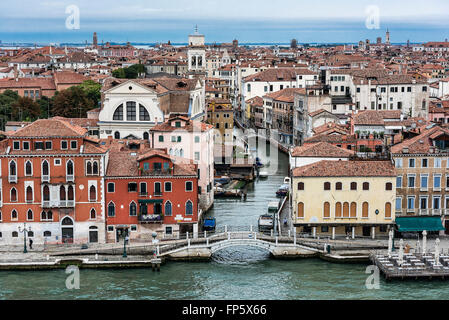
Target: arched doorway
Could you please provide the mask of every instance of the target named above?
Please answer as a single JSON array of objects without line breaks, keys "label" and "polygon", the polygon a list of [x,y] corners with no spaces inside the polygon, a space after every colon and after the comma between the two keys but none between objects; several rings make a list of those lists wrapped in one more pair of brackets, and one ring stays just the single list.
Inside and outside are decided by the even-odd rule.
[{"label": "arched doorway", "polygon": [[66,217],[62,220],[61,225],[62,242],[65,243],[73,243],[74,241],[74,225],[73,221],[70,217]]},{"label": "arched doorway", "polygon": [[89,243],[98,243],[98,227],[94,226],[90,226],[92,227],[89,227]]}]

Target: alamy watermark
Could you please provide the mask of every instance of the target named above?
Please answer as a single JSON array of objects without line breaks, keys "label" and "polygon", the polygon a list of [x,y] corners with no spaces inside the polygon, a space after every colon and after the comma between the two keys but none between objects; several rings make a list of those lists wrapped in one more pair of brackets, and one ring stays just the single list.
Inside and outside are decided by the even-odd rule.
[{"label": "alamy watermark", "polygon": [[69,275],[67,278],[65,283],[68,290],[79,290],[80,288],[80,272],[79,267],[75,266],[71,265],[73,266],[68,266],[65,271],[65,273]]},{"label": "alamy watermark", "polygon": [[80,10],[78,6],[74,5],[70,5],[66,7],[65,13],[69,15],[66,19],[65,24],[66,28],[70,30],[79,30],[80,28]]},{"label": "alamy watermark", "polygon": [[374,265],[369,265],[366,269],[365,273],[369,275],[365,283],[366,289],[371,290],[379,290],[380,288],[380,271],[378,267]]},{"label": "alamy watermark", "polygon": [[373,30],[374,29],[380,29],[380,9],[378,6],[372,5],[371,6],[367,6],[365,12],[367,16],[365,23],[367,29]]}]

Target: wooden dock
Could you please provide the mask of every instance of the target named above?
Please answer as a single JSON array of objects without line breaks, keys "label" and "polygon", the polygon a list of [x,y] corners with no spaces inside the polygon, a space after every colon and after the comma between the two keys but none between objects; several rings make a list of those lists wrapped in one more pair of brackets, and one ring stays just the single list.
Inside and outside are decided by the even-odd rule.
[{"label": "wooden dock", "polygon": [[371,253],[370,258],[371,262],[378,267],[380,271],[384,276],[386,280],[400,279],[401,280],[436,279],[449,280],[449,256],[441,255],[438,258],[438,264],[433,253],[423,254],[418,254],[404,253],[403,257],[402,264],[398,253],[394,253],[389,256],[388,254],[378,253]]}]

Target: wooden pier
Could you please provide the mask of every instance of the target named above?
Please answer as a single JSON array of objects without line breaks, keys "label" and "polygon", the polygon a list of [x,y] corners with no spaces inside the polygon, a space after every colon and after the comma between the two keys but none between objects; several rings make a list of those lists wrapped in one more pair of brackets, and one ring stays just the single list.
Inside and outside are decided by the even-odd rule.
[{"label": "wooden pier", "polygon": [[404,253],[402,263],[398,253],[387,254],[381,253],[370,253],[370,259],[372,263],[378,267],[380,271],[384,276],[386,280],[400,279],[401,280],[413,280],[424,279],[428,280],[435,279],[449,280],[449,255],[440,255],[436,257],[434,253],[418,254]]}]

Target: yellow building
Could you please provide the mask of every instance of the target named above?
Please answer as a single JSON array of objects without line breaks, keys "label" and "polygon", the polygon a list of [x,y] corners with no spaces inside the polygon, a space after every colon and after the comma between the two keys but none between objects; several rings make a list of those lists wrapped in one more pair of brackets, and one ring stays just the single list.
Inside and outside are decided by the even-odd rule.
[{"label": "yellow building", "polygon": [[215,130],[219,132],[221,136],[221,142],[232,142],[233,136],[232,132],[234,127],[234,115],[232,106],[230,100],[219,99],[215,99],[207,102],[208,107],[208,111],[207,122],[214,126]]},{"label": "yellow building", "polygon": [[315,236],[328,237],[334,238],[338,235],[361,236],[374,238],[378,234],[387,235],[390,227],[395,225],[395,216],[394,206],[396,196],[395,179],[395,170],[391,161],[331,161],[326,160],[293,169],[292,190],[292,208],[293,222],[298,232],[311,233]]}]

